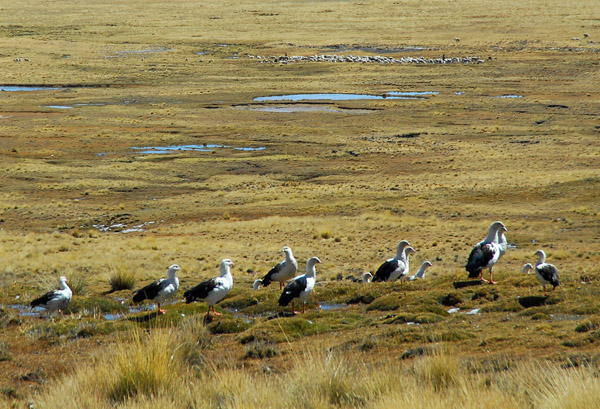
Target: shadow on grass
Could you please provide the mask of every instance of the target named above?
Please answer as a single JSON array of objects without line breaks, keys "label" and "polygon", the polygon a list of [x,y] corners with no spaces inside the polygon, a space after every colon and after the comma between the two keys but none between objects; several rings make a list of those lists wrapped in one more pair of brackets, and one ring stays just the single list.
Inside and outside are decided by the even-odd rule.
[{"label": "shadow on grass", "polygon": [[454,288],[457,289],[474,286],[477,286],[482,285],[483,282],[480,280],[471,280],[467,281],[458,281],[453,283]]},{"label": "shadow on grass", "polygon": [[522,297],[518,298],[518,303],[525,308],[535,307],[543,305],[546,303],[547,297],[545,296],[525,296],[527,297]]},{"label": "shadow on grass", "polygon": [[300,313],[293,314],[292,312],[280,311],[266,318],[266,320],[271,320],[279,318],[287,318],[299,316],[300,316],[304,315]]},{"label": "shadow on grass", "polygon": [[141,323],[145,322],[149,322],[150,320],[155,319],[160,315],[158,312],[151,312],[151,313],[143,315],[128,317],[124,318],[124,320],[128,321]]}]

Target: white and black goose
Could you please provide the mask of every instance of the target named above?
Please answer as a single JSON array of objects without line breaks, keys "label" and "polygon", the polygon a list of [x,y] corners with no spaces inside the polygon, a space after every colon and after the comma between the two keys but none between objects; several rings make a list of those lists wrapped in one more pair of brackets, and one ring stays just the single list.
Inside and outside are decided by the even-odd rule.
[{"label": "white and black goose", "polygon": [[[404,268],[397,277],[396,280],[401,280],[406,278],[409,272],[409,257],[411,253],[415,253],[416,251],[413,247],[409,246],[408,246],[404,248],[403,253],[404,264]],[[391,275],[390,277],[390,281],[394,280],[393,279]]]},{"label": "white and black goose", "polygon": [[508,247],[508,243],[506,237],[504,233],[507,231],[506,228],[501,228],[497,230],[497,237],[496,241],[498,244],[500,252],[499,258],[503,256],[506,252]]},{"label": "white and black goose", "polygon": [[397,246],[396,255],[392,258],[388,259],[380,265],[372,279],[373,282],[378,281],[393,281],[406,274],[408,270],[407,269],[408,264],[406,256],[407,252],[405,250],[409,247],[414,253],[414,250],[406,240],[401,240]]},{"label": "white and black goose", "polygon": [[181,269],[179,265],[173,264],[168,269],[167,274],[167,278],[161,278],[146,286],[136,291],[133,300],[134,303],[138,303],[147,299],[157,303],[157,314],[165,314],[166,310],[159,308],[162,302],[174,296],[179,287],[179,281],[176,275]]},{"label": "white and black goose", "polygon": [[232,260],[228,259],[222,259],[220,266],[220,275],[218,276],[202,282],[184,293],[186,303],[190,303],[197,300],[207,301],[208,305],[206,318],[210,320],[210,313],[212,309],[213,315],[222,315],[215,310],[215,304],[224,299],[233,287],[233,278],[231,272],[231,268],[234,264]]},{"label": "white and black goose", "polygon": [[467,272],[469,272],[469,278],[475,278],[479,276],[481,280],[486,282],[489,281],[483,278],[483,269],[489,269],[490,275],[490,284],[494,284],[493,277],[493,268],[499,259],[501,254],[500,246],[498,243],[498,230],[508,231],[507,230],[503,223],[498,220],[490,225],[486,238],[474,246],[469,256],[467,263],[465,267]]},{"label": "white and black goose", "polygon": [[57,311],[61,312],[68,305],[72,298],[72,292],[67,283],[67,279],[64,275],[59,278],[59,288],[48,292],[38,298],[33,300],[30,304],[31,308],[40,307],[44,308],[50,313]]},{"label": "white and black goose", "polygon": [[546,256],[544,250],[539,250],[534,254],[538,256],[538,261],[535,266],[535,268],[529,263],[525,264],[522,269],[522,272],[529,273],[529,270],[534,270],[539,282],[542,284],[543,290],[545,295],[548,296],[546,289],[546,285],[549,284],[553,286],[553,292],[560,284],[558,270],[554,265],[545,262]]},{"label": "white and black goose", "polygon": [[293,255],[291,248],[285,245],[281,251],[285,254],[285,259],[276,265],[261,279],[255,280],[253,287],[255,291],[261,287],[266,287],[273,281],[278,281],[280,284],[280,291],[283,287],[285,282],[289,280],[295,276],[298,267],[297,262]]},{"label": "white and black goose", "polygon": [[287,306],[291,301],[292,305],[292,313],[296,314],[294,301],[298,299],[302,300],[302,313],[305,313],[305,305],[307,297],[312,291],[315,285],[316,279],[316,264],[321,263],[320,259],[316,257],[312,257],[306,261],[306,273],[302,275],[297,276],[286,285],[280,297],[278,302],[280,306]]},{"label": "white and black goose", "polygon": [[424,279],[425,277],[426,270],[427,268],[432,266],[432,263],[429,261],[424,261],[418,270],[415,274],[407,277],[408,282],[409,281],[414,281],[418,279]]}]

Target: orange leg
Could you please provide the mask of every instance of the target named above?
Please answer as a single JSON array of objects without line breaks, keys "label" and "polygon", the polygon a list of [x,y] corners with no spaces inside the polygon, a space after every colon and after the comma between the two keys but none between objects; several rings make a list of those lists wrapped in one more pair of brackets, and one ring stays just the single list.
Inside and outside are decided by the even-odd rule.
[{"label": "orange leg", "polygon": [[158,305],[157,315],[161,315],[166,314],[166,310],[160,308],[160,303],[156,304]]},{"label": "orange leg", "polygon": [[223,314],[216,312],[215,307],[213,304],[212,309],[213,313],[215,316],[219,316]]},{"label": "orange leg", "polygon": [[489,282],[490,284],[494,284],[497,283],[493,281],[492,276],[493,272],[492,274],[492,269],[490,269],[490,278]]},{"label": "orange leg", "polygon": [[305,311],[305,302],[303,302],[302,308],[302,312],[304,315]]},{"label": "orange leg", "polygon": [[292,312],[295,316],[297,313],[295,310],[295,305],[293,299],[292,301]]},{"label": "orange leg", "polygon": [[483,276],[483,270],[482,268],[480,275],[480,280],[484,282],[488,282],[488,280],[484,279]]}]

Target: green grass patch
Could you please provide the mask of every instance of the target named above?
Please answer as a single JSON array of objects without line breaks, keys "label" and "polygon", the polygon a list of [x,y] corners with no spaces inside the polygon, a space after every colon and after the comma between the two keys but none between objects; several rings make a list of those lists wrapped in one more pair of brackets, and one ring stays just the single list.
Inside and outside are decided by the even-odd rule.
[{"label": "green grass patch", "polygon": [[70,303],[63,311],[64,314],[92,313],[90,314],[99,313],[105,313],[126,312],[128,311],[128,307],[114,300],[108,298],[96,296],[78,296],[74,295]]},{"label": "green grass patch", "polygon": [[393,311],[398,309],[401,305],[400,300],[400,296],[396,294],[389,294],[380,297],[376,299],[367,307],[367,311]]},{"label": "green grass patch", "polygon": [[218,317],[213,318],[213,320],[208,326],[209,331],[213,334],[233,334],[240,333],[246,331],[250,327],[250,323],[246,322],[244,319],[223,315]]}]

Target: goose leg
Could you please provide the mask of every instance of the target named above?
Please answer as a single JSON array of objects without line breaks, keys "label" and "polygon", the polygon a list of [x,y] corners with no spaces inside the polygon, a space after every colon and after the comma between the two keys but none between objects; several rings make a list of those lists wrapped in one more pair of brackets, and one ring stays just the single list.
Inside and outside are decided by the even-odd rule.
[{"label": "goose leg", "polygon": [[219,316],[223,314],[216,312],[214,304],[212,307],[213,313],[215,316]]},{"label": "goose leg", "polygon": [[488,280],[484,278],[483,277],[483,270],[482,268],[480,275],[480,280],[484,282],[488,282]]},{"label": "goose leg", "polygon": [[491,284],[495,284],[495,282],[494,282],[492,277],[493,271],[492,273],[492,268],[489,269],[490,273],[490,278],[489,283]]}]

